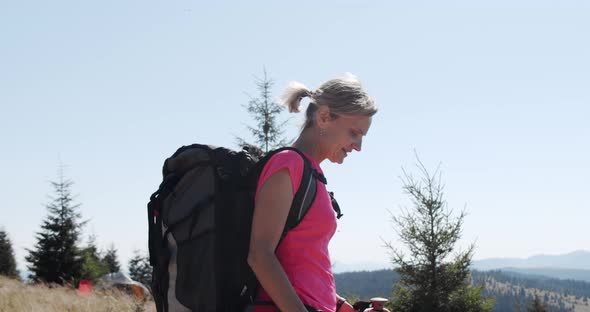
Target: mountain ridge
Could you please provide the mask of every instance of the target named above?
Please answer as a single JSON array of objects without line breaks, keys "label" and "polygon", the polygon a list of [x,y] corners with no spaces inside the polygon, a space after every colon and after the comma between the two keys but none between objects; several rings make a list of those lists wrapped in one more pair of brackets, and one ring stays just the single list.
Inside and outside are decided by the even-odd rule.
[{"label": "mountain ridge", "polygon": [[585,250],[577,250],[564,254],[550,255],[542,254],[534,255],[527,258],[489,258],[473,261],[472,268],[479,270],[486,270],[510,268],[533,268],[556,269],[589,270],[590,270],[590,252]]}]

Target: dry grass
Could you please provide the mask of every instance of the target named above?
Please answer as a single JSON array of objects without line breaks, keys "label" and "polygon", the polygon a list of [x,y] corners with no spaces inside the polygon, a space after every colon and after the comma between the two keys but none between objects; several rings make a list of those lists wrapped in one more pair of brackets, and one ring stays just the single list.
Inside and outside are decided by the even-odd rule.
[{"label": "dry grass", "polygon": [[0,276],[0,312],[21,312],[34,312],[93,311],[113,312],[118,311],[155,312],[156,310],[152,301],[145,302],[136,300],[131,296],[121,291],[95,291],[85,296],[79,295],[77,291],[66,287],[49,287],[45,285],[30,285]]}]

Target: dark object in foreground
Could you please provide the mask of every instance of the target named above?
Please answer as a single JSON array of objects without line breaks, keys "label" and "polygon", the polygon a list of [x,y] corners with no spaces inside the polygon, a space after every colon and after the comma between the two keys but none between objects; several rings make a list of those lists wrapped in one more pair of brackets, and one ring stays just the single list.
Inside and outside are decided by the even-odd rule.
[{"label": "dark object in foreground", "polygon": [[355,310],[358,311],[362,312],[366,309],[370,307],[371,303],[367,301],[357,301],[352,305]]}]

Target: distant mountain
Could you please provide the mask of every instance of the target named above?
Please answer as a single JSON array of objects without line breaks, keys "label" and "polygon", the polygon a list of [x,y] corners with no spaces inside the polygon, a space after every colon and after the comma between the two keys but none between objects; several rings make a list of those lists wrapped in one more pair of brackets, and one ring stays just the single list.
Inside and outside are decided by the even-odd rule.
[{"label": "distant mountain", "polygon": [[[546,268],[559,269],[582,270],[590,270],[590,251],[579,250],[570,253],[559,255],[536,255],[525,259],[521,258],[491,258],[473,261],[472,268],[478,270],[487,270],[511,268]],[[369,261],[345,263],[336,261],[333,266],[332,271],[337,273],[380,270],[393,268],[392,263],[374,262]]]},{"label": "distant mountain", "polygon": [[525,259],[515,258],[493,258],[474,261],[472,267],[478,270],[487,270],[507,268],[544,268],[563,269],[586,270],[590,270],[590,252],[581,250],[561,255],[537,255]]},{"label": "distant mountain", "polygon": [[519,273],[525,275],[535,277],[544,277],[562,279],[580,280],[581,281],[590,282],[590,270],[567,269],[553,268],[506,268],[497,269],[500,271]]}]

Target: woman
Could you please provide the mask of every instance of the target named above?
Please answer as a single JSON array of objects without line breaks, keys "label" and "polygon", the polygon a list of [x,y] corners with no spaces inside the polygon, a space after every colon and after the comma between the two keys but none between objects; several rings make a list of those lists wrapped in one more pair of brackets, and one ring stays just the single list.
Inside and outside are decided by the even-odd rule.
[{"label": "woman", "polygon": [[[256,305],[255,312],[282,310],[286,312],[308,311],[308,308],[329,312],[340,311],[354,311],[351,305],[336,294],[328,248],[328,244],[336,229],[336,219],[329,196],[323,183],[317,183],[317,195],[309,210],[301,222],[285,236],[277,248],[293,198],[301,181],[304,163],[298,152],[286,150],[275,154],[264,167],[258,182],[248,261],[262,286],[256,300],[273,302],[272,306]],[[290,112],[298,112],[302,97],[311,97],[302,131],[292,146],[302,152],[318,172],[323,174],[319,165],[325,160],[341,164],[352,150],[360,151],[363,137],[368,133],[372,117],[378,110],[355,76],[328,80],[313,93],[300,83],[293,83],[283,98]]]}]

